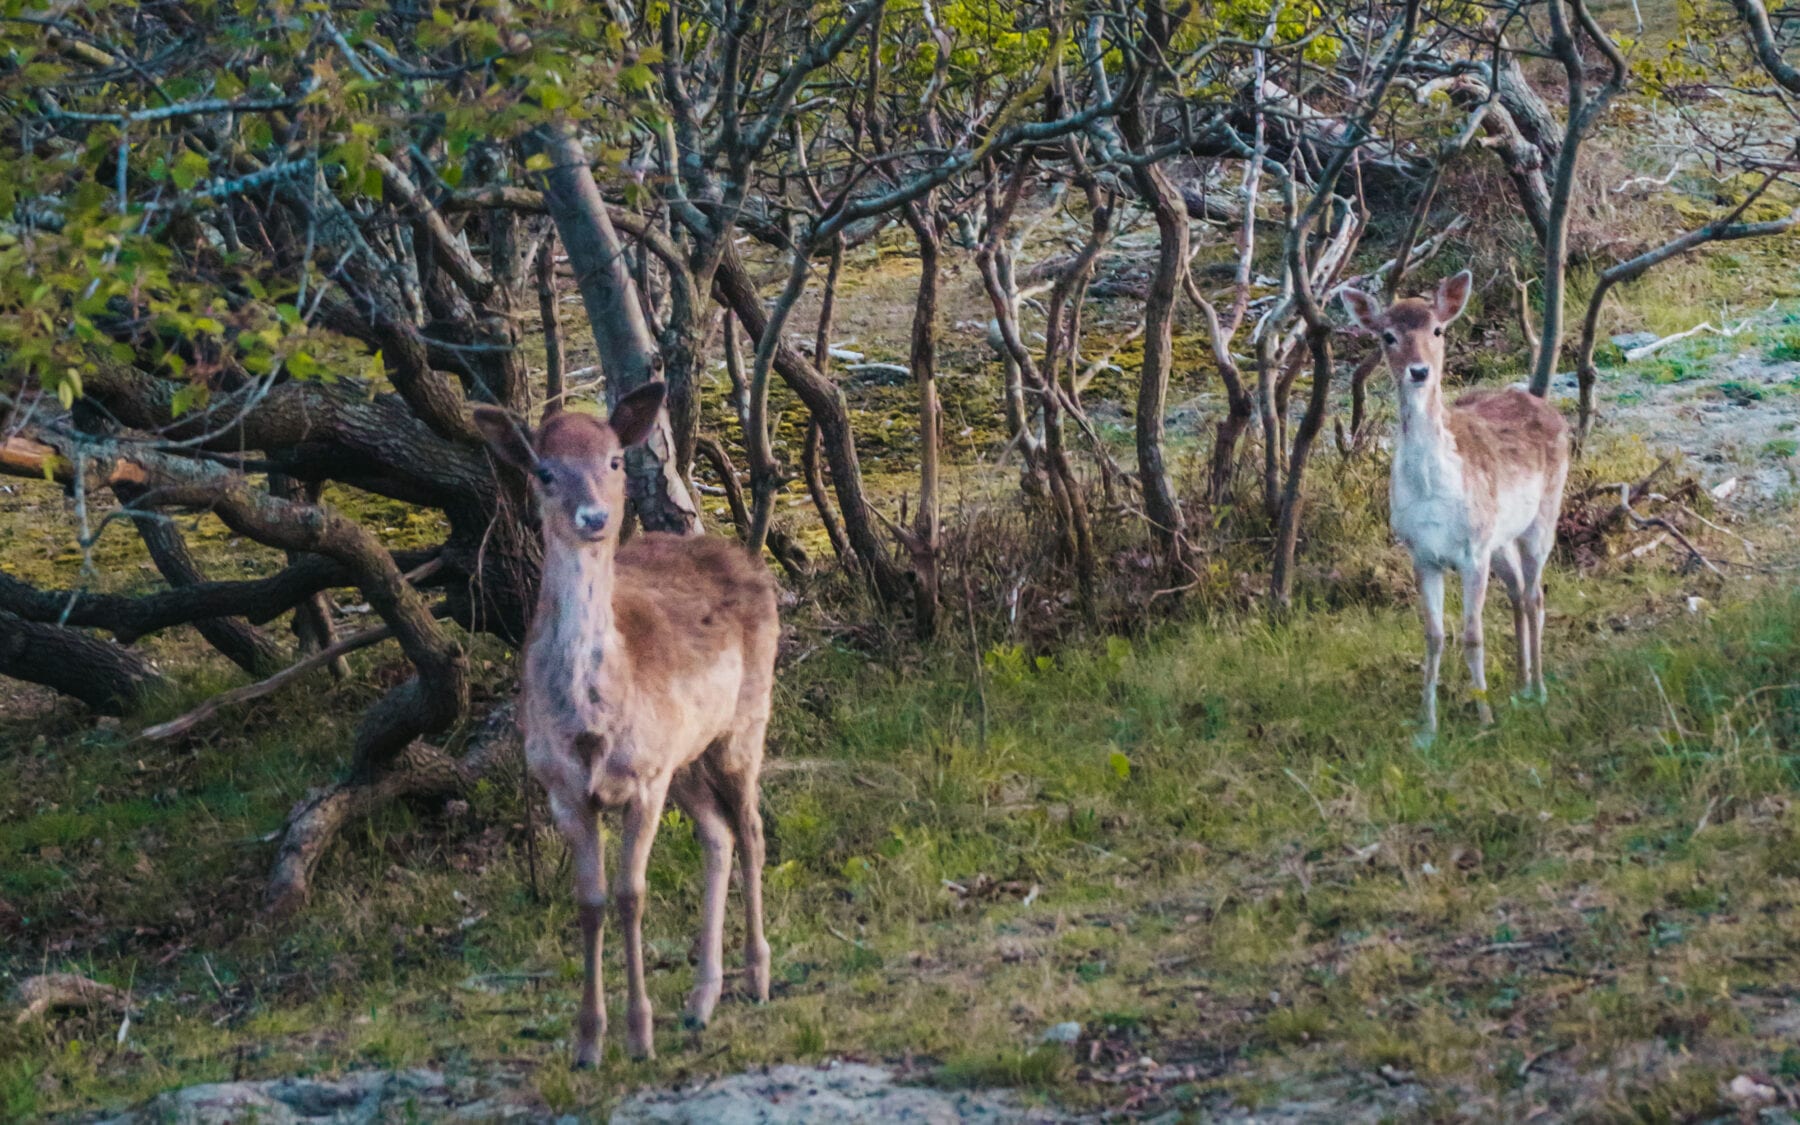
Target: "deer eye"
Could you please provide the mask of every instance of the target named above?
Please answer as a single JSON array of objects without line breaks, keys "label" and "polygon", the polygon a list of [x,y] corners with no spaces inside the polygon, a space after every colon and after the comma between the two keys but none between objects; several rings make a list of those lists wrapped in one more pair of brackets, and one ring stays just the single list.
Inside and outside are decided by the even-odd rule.
[{"label": "deer eye", "polygon": [[610,462],[610,468],[615,471],[620,469],[622,466],[623,460],[621,456],[614,455]]},{"label": "deer eye", "polygon": [[533,474],[540,483],[542,485],[547,488],[553,485],[554,481],[554,475],[548,467],[540,465],[534,469]]},{"label": "deer eye", "polygon": [[1441,337],[1445,334],[1442,326],[1434,327],[1434,336]]},{"label": "deer eye", "polygon": [[1389,331],[1383,333],[1383,339],[1385,344],[1389,346],[1393,346],[1397,344],[1397,338],[1393,332]]}]

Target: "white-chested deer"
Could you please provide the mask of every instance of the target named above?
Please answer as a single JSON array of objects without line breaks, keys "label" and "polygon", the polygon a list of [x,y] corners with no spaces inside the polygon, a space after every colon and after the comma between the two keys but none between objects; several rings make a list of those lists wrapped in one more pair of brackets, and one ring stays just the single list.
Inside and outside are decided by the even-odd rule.
[{"label": "white-chested deer", "polygon": [[1390,489],[1390,518],[1395,534],[1411,553],[1420,592],[1426,639],[1421,739],[1430,740],[1437,728],[1436,697],[1443,642],[1444,570],[1456,569],[1463,581],[1463,643],[1480,717],[1490,723],[1482,614],[1490,571],[1506,586],[1514,611],[1522,691],[1543,699],[1542,633],[1545,620],[1542,575],[1553,546],[1570,455],[1567,425],[1554,406],[1519,389],[1471,392],[1446,406],[1442,387],[1446,328],[1462,313],[1470,293],[1471,274],[1464,271],[1440,283],[1432,297],[1400,299],[1384,310],[1367,294],[1346,287],[1342,297],[1355,322],[1379,337],[1399,395],[1400,434],[1394,444]]},{"label": "white-chested deer", "polygon": [[690,1026],[704,1026],[721,995],[724,915],[734,843],[740,852],[749,992],[763,1002],[769,997],[770,952],[763,933],[761,884],[765,848],[757,798],[779,629],[774,586],[766,569],[733,541],[642,532],[620,547],[618,522],[624,506],[624,452],[647,436],[663,403],[663,383],[651,383],[620,399],[608,421],[566,411],[551,416],[534,435],[504,410],[478,406],[474,421],[499,460],[530,476],[538,502],[544,543],[542,584],[524,652],[520,715],[529,770],[546,790],[553,817],[571,852],[585,964],[574,1060],[578,1068],[598,1063],[605,1021],[600,975],[602,917],[607,899],[597,815],[602,808],[622,809],[622,853],[610,894],[623,931],[627,985],[627,1052],[636,1057],[652,1056],[652,1011],[646,988],[641,927],[648,855],[668,797],[692,819],[704,853],[704,886],[697,977],[683,1016]]}]

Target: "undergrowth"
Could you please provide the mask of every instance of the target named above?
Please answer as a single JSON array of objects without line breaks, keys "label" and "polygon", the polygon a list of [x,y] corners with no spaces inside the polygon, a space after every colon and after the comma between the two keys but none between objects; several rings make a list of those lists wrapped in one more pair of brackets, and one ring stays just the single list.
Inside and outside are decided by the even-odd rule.
[{"label": "undergrowth", "polygon": [[[15,751],[0,760],[0,894],[21,916],[0,960],[6,977],[66,968],[129,987],[141,1008],[121,1043],[116,1018],[95,1014],[0,1029],[0,1104],[9,1117],[126,1101],[181,1082],[367,1066],[524,1067],[543,1104],[598,1109],[625,1086],[761,1062],[852,1054],[913,1061],[920,1076],[954,1084],[1006,1084],[1104,1103],[1120,1090],[1093,1077],[1144,1058],[1193,1072],[1180,1097],[1239,1097],[1249,1079],[1277,1098],[1312,1077],[1404,1070],[1431,1088],[1499,1106],[1551,1076],[1651,1052],[1659,1059],[1564,1091],[1598,1113],[1684,1100],[1719,1065],[1778,1065],[1763,1029],[1780,1013],[1792,966],[1791,913],[1800,902],[1800,816],[1787,799],[1800,774],[1800,595],[1765,587],[1698,615],[1685,608],[1692,581],[1651,570],[1552,577],[1548,707],[1512,706],[1486,731],[1451,698],[1446,735],[1428,751],[1410,741],[1419,635],[1408,607],[1392,602],[1304,609],[1286,625],[1224,612],[1134,638],[1112,637],[1027,659],[996,643],[978,663],[949,650],[895,661],[817,625],[782,674],[771,745],[769,911],[777,985],[767,1009],[731,1002],[700,1036],[675,1029],[698,902],[698,848],[678,815],[670,814],[650,871],[649,931],[661,1061],[572,1076],[565,1068],[577,966],[565,857],[538,820],[535,892],[519,791],[490,782],[465,807],[392,809],[332,851],[314,905],[288,925],[251,920],[270,838],[292,799],[334,766],[344,697],[276,702],[171,754],[148,754],[124,729],[94,730],[68,711],[5,733]],[[1045,1027],[1069,1019],[1084,1025],[1074,1049],[1038,1044]],[[1548,1061],[1512,1079],[1522,1060],[1554,1049]]]}]

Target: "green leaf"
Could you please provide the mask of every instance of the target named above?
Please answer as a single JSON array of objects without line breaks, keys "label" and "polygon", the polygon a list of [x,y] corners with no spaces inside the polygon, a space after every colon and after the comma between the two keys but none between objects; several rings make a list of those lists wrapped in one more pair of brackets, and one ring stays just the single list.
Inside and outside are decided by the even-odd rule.
[{"label": "green leaf", "polygon": [[1131,763],[1127,756],[1116,748],[1109,754],[1108,763],[1112,771],[1119,780],[1123,781],[1129,779],[1131,772]]},{"label": "green leaf", "polygon": [[184,150],[170,169],[170,178],[181,191],[191,190],[209,174],[210,164],[206,157],[191,150]]},{"label": "green leaf", "polygon": [[549,170],[552,166],[552,161],[547,153],[534,153],[526,161],[526,169],[531,172],[541,172]]},{"label": "green leaf", "polygon": [[622,88],[631,93],[641,93],[649,89],[654,79],[653,73],[648,66],[639,61],[620,72],[619,78]]},{"label": "green leaf", "polygon": [[209,399],[209,388],[201,383],[189,383],[178,390],[171,400],[171,413],[173,417],[180,417],[194,409],[205,405]]}]

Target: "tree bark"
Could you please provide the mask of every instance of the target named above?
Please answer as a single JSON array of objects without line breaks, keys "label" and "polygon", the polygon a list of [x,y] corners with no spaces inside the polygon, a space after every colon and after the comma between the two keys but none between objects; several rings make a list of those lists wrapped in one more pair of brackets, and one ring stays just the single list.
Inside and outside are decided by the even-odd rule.
[{"label": "tree bark", "polygon": [[392,768],[377,778],[347,780],[311,793],[294,808],[265,891],[264,906],[269,916],[288,916],[308,899],[314,869],[342,828],[397,799],[439,799],[466,794],[483,778],[512,778],[514,786],[522,781],[522,753],[511,704],[491,711],[469,742],[467,751],[459,760],[424,742],[413,742],[398,754]]},{"label": "tree bark", "polygon": [[[1540,322],[1541,344],[1530,384],[1531,394],[1546,398],[1562,351],[1568,226],[1581,145],[1595,121],[1625,85],[1627,67],[1616,46],[1595,26],[1583,0],[1551,0],[1547,7],[1551,26],[1550,51],[1562,63],[1568,83],[1568,116],[1552,179],[1543,252],[1542,299]],[[1590,94],[1585,86],[1585,68],[1576,31],[1569,26],[1564,4],[1572,8],[1579,29],[1604,53],[1612,67],[1610,79],[1598,90]]]},{"label": "tree bark", "polygon": [[[854,559],[826,485],[820,459],[821,432],[816,420],[809,418],[801,454],[802,470],[807,490],[837,558],[847,565],[854,565]],[[832,246],[815,337],[813,362],[821,378],[830,378],[830,339],[835,316],[837,288],[845,251],[845,237],[840,233],[832,237]]]},{"label": "tree bark", "polygon": [[[275,641],[240,617],[214,617],[195,620],[194,626],[213,648],[253,676],[268,676],[285,663],[285,655]],[[178,527],[167,517],[149,515],[133,521],[156,567],[172,589],[190,588],[205,581],[205,577],[189,551]],[[315,594],[299,603],[304,608],[320,595]]]},{"label": "tree bark", "polygon": [[[1181,565],[1184,518],[1165,464],[1165,412],[1172,364],[1174,304],[1181,278],[1187,267],[1189,239],[1186,208],[1180,194],[1157,165],[1135,164],[1131,175],[1139,194],[1154,215],[1159,232],[1158,257],[1150,283],[1145,312],[1144,354],[1136,407],[1136,439],[1139,479],[1145,511],[1162,552],[1172,569]],[[1130,137],[1132,115],[1121,119]]]},{"label": "tree bark", "polygon": [[[552,162],[545,176],[544,200],[569,258],[594,335],[605,377],[605,394],[609,410],[622,397],[661,374],[662,366],[636,293],[622,248],[579,142],[564,128],[546,124],[534,136]],[[660,417],[648,441],[627,453],[628,492],[646,529],[688,534],[700,531],[698,512],[686,490],[678,460],[672,427],[665,415]]]},{"label": "tree bark", "polygon": [[563,409],[565,365],[555,267],[556,238],[553,232],[546,235],[540,247],[535,266],[535,273],[540,315],[546,350],[544,413],[547,416]]},{"label": "tree bark", "polygon": [[1332,363],[1329,325],[1315,325],[1308,328],[1305,342],[1312,355],[1313,381],[1306,411],[1296,432],[1280,504],[1271,588],[1276,604],[1284,610],[1291,605],[1296,548],[1303,501],[1302,488],[1305,469],[1328,408]]},{"label": "tree bark", "polygon": [[1775,81],[1790,92],[1800,94],[1800,71],[1782,58],[1779,45],[1763,0],[1731,0],[1741,19],[1745,22],[1747,33],[1760,63]]},{"label": "tree bark", "polygon": [[135,652],[73,628],[27,620],[0,609],[0,675],[40,684],[77,699],[102,714],[120,715],[134,710],[150,694],[167,686],[155,666]]},{"label": "tree bark", "polygon": [[936,326],[940,278],[941,238],[930,210],[931,196],[907,205],[906,214],[920,252],[920,274],[911,329],[909,360],[918,391],[920,457],[918,510],[912,527],[902,539],[911,561],[911,578],[914,588],[914,624],[917,637],[929,641],[937,632],[939,600],[938,554],[940,537],[939,489],[940,485],[940,410],[936,377]]},{"label": "tree bark", "polygon": [[816,419],[809,418],[802,453],[802,467],[807,488],[836,557],[843,563],[854,569],[858,567],[855,555],[836,512],[825,477],[824,463],[821,458],[822,431]]},{"label": "tree bark", "polygon": [[[335,628],[330,616],[330,603],[323,591],[304,600],[295,607],[291,628],[297,642],[297,651],[302,656],[328,649],[335,643]],[[317,505],[322,494],[321,485],[316,482],[309,484],[292,480],[284,475],[271,473],[269,477],[269,492],[282,498]],[[330,663],[330,673],[334,679],[342,680],[350,674],[347,659],[337,658]],[[287,557],[290,564],[299,556],[289,551]]]}]

